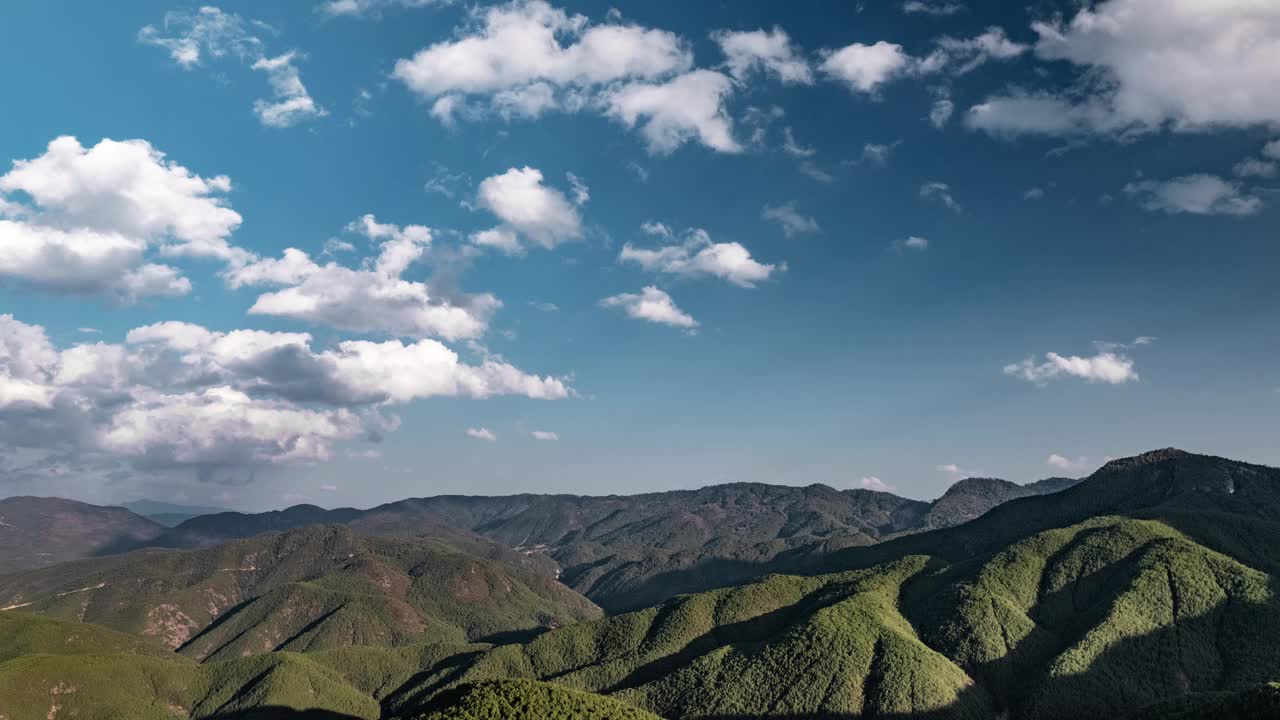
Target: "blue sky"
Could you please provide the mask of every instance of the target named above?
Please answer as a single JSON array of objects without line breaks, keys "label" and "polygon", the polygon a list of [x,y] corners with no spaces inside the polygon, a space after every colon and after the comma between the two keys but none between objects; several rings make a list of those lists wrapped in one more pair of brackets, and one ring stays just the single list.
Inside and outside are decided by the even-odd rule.
[{"label": "blue sky", "polygon": [[0,316],[0,494],[56,494],[109,503],[147,497],[252,508],[308,502],[365,506],[414,494],[535,492],[623,493],[745,481],[868,487],[929,499],[968,473],[1022,480],[1087,473],[1106,459],[1169,445],[1277,464],[1277,201],[1280,124],[1280,12],[1253,3],[1134,0],[981,8],[975,3],[496,4],[363,0],[317,3],[155,3],[7,6],[0,33],[7,102],[0,139]]}]

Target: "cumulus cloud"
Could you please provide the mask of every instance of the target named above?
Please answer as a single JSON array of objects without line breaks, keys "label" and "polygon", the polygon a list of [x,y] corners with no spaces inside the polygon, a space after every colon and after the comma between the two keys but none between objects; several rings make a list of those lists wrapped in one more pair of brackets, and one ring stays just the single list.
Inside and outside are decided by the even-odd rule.
[{"label": "cumulus cloud", "polygon": [[290,127],[306,120],[326,116],[327,112],[309,95],[294,64],[298,54],[293,50],[270,58],[265,52],[265,43],[257,33],[261,31],[274,32],[271,27],[259,21],[247,20],[234,13],[227,13],[214,6],[203,6],[194,11],[173,11],[166,13],[162,27],[144,26],[138,33],[138,42],[167,49],[171,58],[186,70],[202,64],[206,59],[217,60],[233,57],[266,75],[274,97],[270,100],[258,99],[252,107],[263,124],[269,127]]},{"label": "cumulus cloud", "polygon": [[541,441],[558,441],[560,438],[556,432],[548,431],[535,430],[530,433],[532,438]]},{"label": "cumulus cloud", "polygon": [[1239,185],[1213,175],[1195,174],[1162,181],[1146,180],[1130,183],[1124,187],[1124,192],[1134,198],[1144,210],[1173,214],[1220,215],[1243,216],[1256,214],[1263,206],[1261,198],[1245,193]]},{"label": "cumulus cloud", "polygon": [[589,196],[586,186],[577,178],[569,175],[576,202],[571,202],[562,192],[544,184],[542,173],[534,167],[509,168],[505,173],[488,177],[480,183],[477,200],[478,205],[494,214],[503,223],[498,227],[471,235],[473,244],[495,248],[510,253],[522,252],[525,245],[521,240],[539,247],[550,249],[564,242],[580,239],[583,235],[582,219],[576,206],[585,203]]},{"label": "cumulus cloud", "polygon": [[471,427],[466,430],[465,433],[468,437],[489,442],[495,442],[497,438],[495,434],[485,427],[478,427],[480,428]]},{"label": "cumulus cloud", "polygon": [[651,153],[659,155],[669,154],[686,142],[696,139],[704,145],[720,152],[735,153],[743,149],[733,135],[733,122],[724,105],[733,88],[733,81],[724,74],[709,70],[695,70],[660,83],[635,82],[607,92],[603,97],[607,114],[630,128],[638,127]]},{"label": "cumulus cloud", "polygon": [[882,85],[893,79],[912,73],[917,65],[917,61],[905,52],[901,45],[883,41],[870,45],[855,43],[835,51],[827,51],[819,69],[830,78],[844,84],[853,91],[869,94],[874,92]]},{"label": "cumulus cloud", "polygon": [[1164,127],[1185,131],[1225,127],[1270,126],[1280,122],[1280,96],[1271,90],[1280,84],[1280,64],[1274,61],[1280,50],[1280,5],[1243,0],[1226,0],[1208,5],[1197,0],[1109,0],[1080,10],[1070,21],[1036,22],[1031,27],[1039,35],[1034,51],[1041,60],[1070,62],[1080,70],[1079,83],[1068,92],[1019,92],[994,96],[972,108],[967,119],[972,127],[1003,134],[1064,134],[1149,132]]},{"label": "cumulus cloud", "polygon": [[770,31],[761,30],[749,31],[734,31],[722,30],[712,33],[712,38],[720,47],[726,58],[726,65],[731,75],[739,81],[746,80],[752,72],[763,71],[787,84],[813,84],[812,71],[801,50],[793,45],[787,33],[779,27],[775,27]]},{"label": "cumulus cloud", "polygon": [[177,465],[212,467],[326,460],[333,442],[357,438],[363,431],[358,416],[346,410],[324,411],[301,408],[283,401],[258,399],[228,387],[213,387],[198,392],[176,393],[138,391],[126,406],[117,411],[99,431],[97,439],[101,448],[113,454],[135,459],[143,466],[167,467]]},{"label": "cumulus cloud", "polygon": [[653,286],[647,286],[638,294],[618,294],[601,300],[601,306],[607,308],[621,308],[629,317],[685,329],[691,332],[698,327],[698,323],[693,317],[679,309],[668,294]]},{"label": "cumulus cloud", "polygon": [[[75,137],[63,136],[50,141],[45,153],[35,158],[15,161],[11,170],[0,178],[0,197],[11,220],[0,220],[0,273],[35,288],[77,294],[105,294],[127,303],[143,297],[184,295],[192,289],[190,283],[175,267],[146,261],[153,250],[163,255],[201,257],[235,261],[247,254],[227,240],[241,222],[241,216],[229,207],[223,196],[232,189],[227,176],[203,177],[172,161],[144,140],[104,140],[87,149]],[[3,198],[15,192],[27,196],[29,204]]]},{"label": "cumulus cloud", "polygon": [[[431,114],[445,122],[492,113],[508,118],[535,117],[548,111],[596,111],[639,131],[653,154],[666,154],[692,139],[720,152],[740,151],[724,102],[735,86],[732,78],[718,71],[693,69],[693,55],[686,43],[673,33],[622,21],[613,13],[604,23],[593,23],[583,15],[571,15],[540,0],[516,0],[512,3],[472,10],[470,24],[456,39],[435,43],[396,63],[393,76],[431,107]],[[756,37],[734,34],[716,35],[723,40],[730,66],[744,72],[756,66],[795,82],[804,76],[803,61],[794,56],[784,32],[777,31]]]},{"label": "cumulus cloud", "polygon": [[1139,376],[1134,367],[1134,359],[1119,351],[1122,347],[1115,350],[1101,350],[1093,356],[1064,356],[1054,352],[1046,352],[1044,361],[1038,362],[1032,357],[1007,365],[1002,369],[1005,374],[1042,386],[1053,380],[1064,378],[1076,378],[1095,383],[1120,384],[1139,380]]},{"label": "cumulus cloud", "polygon": [[301,80],[299,72],[294,63],[297,58],[297,53],[292,51],[272,58],[263,57],[254,62],[251,69],[266,72],[274,95],[272,100],[256,100],[253,107],[261,122],[269,127],[286,128],[306,120],[327,115],[327,111],[320,107],[309,94]]},{"label": "cumulus cloud", "polygon": [[484,398],[507,394],[538,399],[567,398],[572,392],[562,378],[533,376],[499,359],[487,357],[471,365],[438,341],[343,341],[326,350],[312,350],[310,334],[239,330],[221,332],[184,322],[164,322],[133,329],[122,344],[84,343],[58,350],[42,328],[0,315],[0,437],[10,446],[46,446],[60,442],[79,452],[127,458],[144,468],[185,467],[205,469],[326,459],[335,442],[365,437],[393,428],[397,421],[382,415],[380,409],[435,397]]},{"label": "cumulus cloud", "polygon": [[490,294],[439,296],[427,283],[407,280],[401,276],[413,264],[423,258],[431,244],[431,230],[421,225],[398,226],[378,222],[373,215],[365,215],[348,228],[378,243],[377,257],[355,269],[332,261],[320,266],[306,252],[290,247],[277,259],[258,258],[223,273],[229,286],[234,288],[250,286],[283,286],[259,296],[249,310],[250,314],[272,315],[332,326],[340,329],[414,338],[441,337],[450,340],[477,338],[486,331],[489,319],[502,303]]},{"label": "cumulus cloud", "polygon": [[762,211],[762,218],[776,223],[780,226],[787,237],[793,237],[799,234],[812,233],[820,231],[818,223],[814,218],[804,215],[797,211],[794,202],[789,202],[779,206],[766,205]]},{"label": "cumulus cloud", "polygon": [[962,477],[977,477],[985,474],[980,470],[976,470],[966,469],[954,463],[936,465],[937,471],[950,475],[954,479],[958,479]]},{"label": "cumulus cloud", "polygon": [[771,264],[763,264],[752,258],[748,250],[737,242],[719,243],[713,242],[707,232],[701,229],[689,229],[680,242],[653,249],[638,248],[629,243],[625,244],[618,258],[623,262],[633,262],[646,270],[689,277],[708,276],[719,277],[737,286],[751,288],[756,283],[767,279],[775,272],[786,268]]}]

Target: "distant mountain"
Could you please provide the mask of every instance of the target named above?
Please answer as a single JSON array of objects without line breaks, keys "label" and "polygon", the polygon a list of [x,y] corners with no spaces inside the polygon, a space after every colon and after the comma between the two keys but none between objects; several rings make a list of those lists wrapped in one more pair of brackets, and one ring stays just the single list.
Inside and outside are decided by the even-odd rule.
[{"label": "distant mountain", "polygon": [[161,525],[120,507],[103,507],[64,499],[20,496],[0,500],[0,575],[22,570],[47,566],[60,562],[119,551],[154,541],[165,530]]},{"label": "distant mountain", "polygon": [[961,524],[979,517],[997,506],[1014,499],[1036,495],[1059,492],[1081,481],[1067,478],[1051,478],[1023,485],[995,478],[967,478],[954,483],[942,496],[933,502],[921,525],[922,530],[945,528]]},{"label": "distant mountain", "polygon": [[1041,490],[998,480],[966,480],[933,503],[905,499],[889,493],[857,489],[839,491],[821,484],[803,487],[745,483],[724,484],[689,490],[622,496],[524,495],[490,497],[440,496],[402,500],[366,510],[347,508],[327,510],[307,504],[261,514],[226,513],[195,518],[179,525],[155,543],[175,547],[196,547],[315,523],[348,524],[361,533],[373,535],[413,535],[424,523],[465,529],[527,554],[544,554],[560,565],[562,581],[611,612],[646,606],[678,594],[744,582],[758,575],[766,562],[813,557],[844,548],[870,544],[899,535],[964,522],[1009,499],[1035,494]]},{"label": "distant mountain", "polygon": [[146,550],[118,556],[77,561],[0,578],[0,606],[85,622],[160,639],[181,653],[197,659],[221,659],[278,650],[320,650],[351,645],[395,646],[423,641],[462,643],[487,638],[509,637],[600,615],[594,604],[555,581],[553,565],[509,551],[479,537],[453,530],[440,530],[432,536],[407,539],[359,537],[348,527],[313,526],[194,551]]},{"label": "distant mountain", "polygon": [[198,516],[227,512],[224,508],[178,504],[145,499],[123,503],[123,507],[152,520],[167,527],[173,527],[185,521]]}]

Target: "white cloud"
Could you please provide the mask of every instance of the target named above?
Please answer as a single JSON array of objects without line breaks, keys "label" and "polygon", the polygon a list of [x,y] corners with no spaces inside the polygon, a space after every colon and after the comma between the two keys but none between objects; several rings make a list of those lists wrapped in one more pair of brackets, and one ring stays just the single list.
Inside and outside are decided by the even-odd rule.
[{"label": "white cloud", "polygon": [[872,45],[855,43],[836,51],[827,51],[819,69],[831,78],[842,82],[852,90],[864,93],[873,93],[881,85],[891,80],[912,73],[917,62],[904,51],[901,45],[880,41]]},{"label": "white cloud", "polygon": [[493,228],[476,232],[469,236],[470,242],[477,246],[495,249],[509,255],[523,254],[524,249],[516,233],[509,228],[501,227]]},{"label": "white cloud", "polygon": [[911,236],[893,242],[893,248],[900,251],[905,250],[910,250],[923,251],[928,249],[929,245],[928,239],[918,236]]},{"label": "white cloud", "polygon": [[692,229],[687,232],[683,241],[678,244],[667,245],[654,250],[637,248],[629,243],[625,244],[619,256],[619,261],[636,263],[646,270],[692,277],[707,275],[719,277],[741,287],[754,287],[755,283],[768,279],[779,267],[772,264],[763,264],[753,259],[747,249],[737,242],[714,243],[704,229]]},{"label": "white cloud", "polygon": [[786,84],[813,84],[812,72],[801,51],[792,44],[787,33],[779,27],[774,27],[771,31],[759,30],[742,32],[722,30],[714,32],[711,37],[720,47],[726,58],[726,64],[731,75],[740,82],[746,80],[754,70],[763,70]]},{"label": "white cloud", "polygon": [[1014,59],[1030,50],[1029,46],[1009,40],[1003,28],[992,26],[979,35],[968,39],[959,39],[947,36],[938,40],[939,49],[923,62],[947,66],[952,73],[959,75],[967,74],[983,64],[992,60],[1001,61]]},{"label": "white cloud", "polygon": [[948,123],[954,112],[955,106],[949,95],[943,93],[935,99],[930,109],[929,118],[931,124],[937,129],[942,129]]},{"label": "white cloud", "polygon": [[1277,176],[1278,166],[1276,162],[1252,158],[1246,158],[1233,166],[1233,174],[1238,177],[1247,178],[1251,177],[1264,178],[1271,178]]},{"label": "white cloud", "polygon": [[417,8],[452,4],[454,0],[325,0],[318,7],[319,12],[328,16],[356,17],[377,14],[382,10],[388,7]]},{"label": "white cloud", "polygon": [[573,200],[574,204],[580,206],[585,204],[590,199],[589,188],[584,181],[573,173],[569,171],[566,176],[570,183],[573,195]]},{"label": "white cloud", "polygon": [[950,16],[965,11],[966,7],[961,3],[944,0],[908,0],[901,5],[902,12],[910,14],[925,14],[938,17]]},{"label": "white cloud", "polygon": [[784,143],[782,148],[785,153],[793,157],[800,158],[810,158],[816,155],[816,149],[810,146],[802,146],[795,140],[792,128],[788,126],[784,128]]},{"label": "white cloud", "polygon": [[556,432],[535,430],[530,433],[531,437],[540,441],[558,441],[560,438]]},{"label": "white cloud", "polygon": [[[570,202],[563,193],[544,184],[542,173],[533,167],[512,168],[501,174],[489,177],[480,183],[477,201],[479,206],[487,209],[503,222],[502,226],[472,236],[472,243],[498,248],[508,252],[514,252],[521,248],[520,237],[538,246],[549,249],[561,243],[582,238],[582,219],[574,203]],[[584,185],[572,178],[576,198],[585,201],[588,196]]]},{"label": "white cloud", "polygon": [[252,29],[274,32],[270,26],[258,21],[247,21],[238,15],[210,6],[204,6],[194,12],[176,11],[166,12],[163,29],[145,25],[138,33],[139,42],[160,47],[169,51],[171,58],[185,69],[200,65],[204,59],[220,60],[230,56],[250,65],[251,69],[265,72],[273,93],[273,100],[256,100],[253,106],[254,111],[264,125],[271,127],[289,127],[306,120],[326,116],[327,112],[309,95],[294,64],[297,53],[292,51],[273,57],[267,57],[262,39]]},{"label": "white cloud", "polygon": [[185,68],[189,69],[202,63],[205,58],[220,59],[228,55],[234,55],[243,60],[261,55],[261,41],[249,31],[247,24],[241,17],[233,13],[226,13],[214,6],[202,6],[196,12],[172,11],[166,13],[162,29],[149,25],[142,28],[138,34],[138,41],[168,50],[172,59]]},{"label": "white cloud", "polygon": [[437,336],[450,340],[475,338],[484,334],[490,317],[502,304],[491,294],[440,296],[426,283],[405,280],[401,274],[424,257],[431,243],[431,230],[421,225],[398,226],[378,223],[373,215],[365,215],[348,227],[379,243],[377,256],[359,268],[350,268],[331,261],[323,266],[316,263],[303,251],[290,247],[277,259],[255,258],[242,266],[229,268],[224,274],[229,287],[284,286],[280,289],[260,295],[248,312],[297,319],[352,331],[382,333],[394,336],[417,338]]},{"label": "white cloud", "polygon": [[1089,467],[1089,458],[1082,456],[1073,459],[1056,453],[1052,453],[1046,460],[1046,464],[1063,471],[1078,472],[1085,470]]},{"label": "white cloud", "polygon": [[1213,175],[1195,174],[1163,181],[1145,180],[1127,184],[1123,190],[1134,199],[1147,211],[1161,211],[1171,214],[1223,215],[1244,216],[1255,214],[1262,208],[1262,199],[1243,192],[1240,186]]},{"label": "white cloud", "polygon": [[530,375],[494,357],[469,365],[441,343],[426,339],[415,343],[346,341],[319,352],[311,350],[309,334],[242,330],[218,332],[185,322],[165,322],[133,329],[124,344],[82,343],[59,351],[49,341],[42,328],[0,315],[0,437],[14,447],[64,443],[82,452],[93,452],[128,458],[143,467],[193,466],[207,468],[326,459],[333,444],[394,428],[397,420],[380,415],[379,408],[435,397],[486,398],[502,394],[540,399],[561,399],[573,393],[561,378]]},{"label": "white cloud", "polygon": [[1266,157],[1271,159],[1280,161],[1280,140],[1275,140],[1266,144],[1263,149],[1262,154]]},{"label": "white cloud", "polygon": [[243,220],[220,196],[231,191],[231,180],[225,176],[201,177],[167,158],[145,140],[114,141],[106,138],[87,150],[72,136],[62,136],[50,142],[45,154],[31,160],[15,160],[13,170],[0,178],[0,192],[26,192],[39,207],[40,218],[59,225],[87,228],[145,238],[164,237],[173,240],[173,253],[221,257],[226,254],[225,239]]},{"label": "white cloud", "polygon": [[127,303],[142,297],[182,295],[191,290],[190,282],[171,266],[146,261],[153,248],[163,254],[209,257],[232,261],[247,254],[229,244],[228,238],[242,219],[221,197],[232,188],[227,176],[202,177],[169,160],[145,140],[103,140],[91,148],[84,148],[75,137],[63,136],[50,142],[44,154],[32,159],[14,161],[12,170],[0,177],[0,201],[5,193],[24,193],[30,200],[30,205],[5,200],[9,220],[0,220],[0,274],[39,289],[81,294],[104,294]]},{"label": "white cloud", "polygon": [[970,125],[990,132],[1059,134],[1147,132],[1168,126],[1176,130],[1204,130],[1219,127],[1269,126],[1280,122],[1280,95],[1271,90],[1280,84],[1280,5],[1252,0],[1226,0],[1208,4],[1195,0],[1110,0],[1080,10],[1070,22],[1037,22],[1031,26],[1039,36],[1035,51],[1039,58],[1050,61],[1066,60],[1081,69],[1080,83],[1070,93],[1017,93],[995,96],[970,110]]},{"label": "white cloud", "polygon": [[1044,199],[1045,193],[1043,189],[1039,187],[1031,187],[1022,194],[1023,200],[1035,200]]},{"label": "white cloud", "polygon": [[798,234],[818,232],[820,229],[818,224],[814,218],[803,215],[796,210],[794,201],[778,206],[764,206],[761,218],[775,222],[780,226],[787,237],[793,237]]},{"label": "white cloud", "polygon": [[310,95],[301,81],[299,72],[293,63],[298,55],[292,51],[273,58],[264,57],[257,60],[251,67],[267,74],[274,96],[273,101],[257,100],[254,104],[254,111],[265,126],[281,128],[290,127],[306,120],[327,115],[327,111],[318,105]]},{"label": "white cloud", "polygon": [[864,144],[862,155],[862,161],[877,167],[886,167],[890,156],[892,152],[901,141],[896,141],[892,143],[868,143]]},{"label": "white cloud", "polygon": [[284,401],[257,399],[229,387],[214,387],[202,391],[173,394],[140,391],[99,430],[98,443],[107,452],[136,459],[145,466],[229,466],[326,460],[333,441],[354,439],[363,432],[358,417],[347,410],[323,411],[300,408]]},{"label": "white cloud", "polygon": [[495,442],[497,438],[495,434],[485,427],[476,428],[472,427],[466,430],[465,433],[468,437],[489,442]]},{"label": "white cloud", "polygon": [[686,142],[696,139],[706,146],[720,152],[733,153],[741,151],[741,146],[733,137],[733,123],[723,104],[734,88],[733,81],[727,76],[713,70],[693,70],[662,83],[632,83],[606,93],[603,98],[607,114],[630,128],[638,127],[652,154],[669,154]]},{"label": "white cloud", "polygon": [[599,106],[597,95],[603,87],[626,81],[663,79],[684,71],[692,65],[692,54],[674,33],[614,21],[594,25],[583,15],[571,15],[540,0],[517,0],[508,4],[472,10],[470,27],[455,40],[437,42],[396,63],[393,75],[432,107],[432,114],[450,124],[469,98],[475,99],[482,114],[486,109],[508,117],[533,117],[552,109],[575,111]]},{"label": "white cloud", "polygon": [[693,317],[679,309],[668,294],[654,286],[647,286],[638,294],[619,294],[601,300],[601,306],[607,308],[622,308],[629,317],[686,329],[690,331],[698,327],[698,323]]},{"label": "white cloud", "polygon": [[946,207],[958,213],[962,211],[962,207],[954,198],[951,194],[949,185],[941,182],[931,181],[925,183],[921,186],[919,194],[921,198],[930,199],[934,199],[941,203]]},{"label": "white cloud", "polygon": [[1092,382],[1119,384],[1139,380],[1132,358],[1117,352],[1103,351],[1091,356],[1063,356],[1053,352],[1046,353],[1044,362],[1037,363],[1031,356],[1020,362],[1007,365],[1003,368],[1004,373],[1042,386],[1051,380],[1067,377],[1072,377]]},{"label": "white cloud", "polygon": [[960,477],[977,477],[985,474],[980,470],[976,470],[966,469],[953,463],[949,464],[943,464],[936,466],[937,471],[953,476],[953,480]]},{"label": "white cloud", "polygon": [[874,476],[863,476],[856,481],[855,485],[859,488],[879,492],[890,492],[893,488],[878,477]]}]

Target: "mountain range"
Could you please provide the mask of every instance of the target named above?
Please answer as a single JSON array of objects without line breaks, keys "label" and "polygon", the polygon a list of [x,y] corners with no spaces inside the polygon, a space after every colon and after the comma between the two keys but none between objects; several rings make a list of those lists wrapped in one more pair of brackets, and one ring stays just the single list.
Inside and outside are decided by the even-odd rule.
[{"label": "mountain range", "polygon": [[[620,718],[1003,718],[1032,720],[1081,717],[1198,718],[1280,717],[1280,469],[1165,449],[1111,462],[1082,482],[1056,481],[1029,488],[990,480],[965,480],[932,504],[861,491],[738,485],[627,499],[535,496],[413,499],[366,511],[305,508],[258,515],[227,514],[194,519],[152,538],[159,546],[0,576],[0,714],[12,720],[33,717]],[[714,578],[680,570],[729,560],[734,569]],[[632,608],[627,586],[653,602]],[[593,561],[609,569],[587,583]],[[733,555],[763,545],[767,550],[748,558]],[[1004,500],[982,512],[989,496]]]},{"label": "mountain range", "polygon": [[[694,490],[619,496],[523,495],[490,497],[444,496],[408,499],[364,510],[303,505],[257,514],[225,512],[189,518],[175,527],[138,538],[122,537],[109,550],[151,547],[190,548],[210,547],[233,540],[320,524],[349,526],[361,535],[390,537],[419,535],[426,529],[450,529],[474,533],[526,555],[545,555],[561,570],[559,580],[612,613],[647,606],[681,593],[698,591],[749,580],[765,565],[792,563],[844,548],[871,544],[888,538],[965,522],[1008,500],[1058,490],[1078,481],[1055,478],[1023,486],[1002,480],[973,478],[957,482],[934,502],[915,501],[884,492],[856,489],[839,491],[822,484],[800,487],[747,483],[716,485]],[[88,546],[78,557],[102,556],[108,549]]]}]

